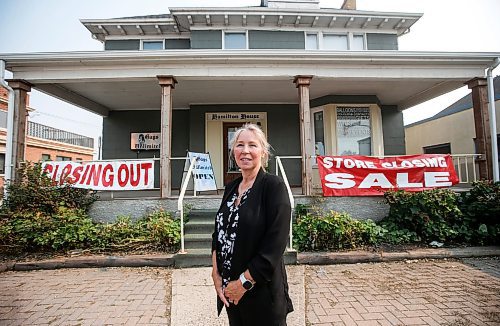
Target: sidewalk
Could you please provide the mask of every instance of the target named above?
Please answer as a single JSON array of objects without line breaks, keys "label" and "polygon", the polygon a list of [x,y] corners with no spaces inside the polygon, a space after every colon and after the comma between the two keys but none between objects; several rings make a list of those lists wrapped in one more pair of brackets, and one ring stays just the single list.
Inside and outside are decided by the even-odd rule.
[{"label": "sidewalk", "polygon": [[[373,258],[373,253],[366,252],[303,254],[299,256],[303,262],[316,260],[322,263],[348,260],[349,264],[287,266],[291,295],[296,310],[288,317],[288,326],[311,325],[318,326],[333,325],[500,325],[500,248],[496,247],[453,249],[422,249],[392,255],[391,259],[398,257],[420,257],[424,255],[443,258],[460,255],[468,255],[474,258],[427,260],[406,259],[401,261],[374,263],[358,263]],[[23,271],[8,271],[0,274],[0,325],[171,325],[175,326],[228,325],[224,311],[217,319],[215,307],[215,294],[210,277],[210,268],[177,269],[156,267],[152,268],[101,268],[94,268]],[[19,269],[29,265],[16,265]],[[491,258],[476,258],[497,255]],[[115,265],[118,259],[111,259]]]}]

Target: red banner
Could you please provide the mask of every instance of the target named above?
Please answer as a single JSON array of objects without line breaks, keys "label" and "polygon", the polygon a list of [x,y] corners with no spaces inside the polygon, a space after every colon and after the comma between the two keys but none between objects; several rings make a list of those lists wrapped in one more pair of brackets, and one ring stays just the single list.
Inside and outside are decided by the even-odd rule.
[{"label": "red banner", "polygon": [[97,190],[131,190],[154,189],[154,160],[128,160],[126,161],[105,161],[83,162],[60,161],[52,162],[44,162],[42,165],[42,171],[53,180],[55,184],[60,185],[67,183],[71,183],[74,187]]},{"label": "red banner", "polygon": [[362,156],[317,156],[317,162],[324,196],[372,196],[381,195],[388,190],[396,190],[419,191],[441,187],[449,187],[459,182],[450,155],[428,154],[380,158]]}]

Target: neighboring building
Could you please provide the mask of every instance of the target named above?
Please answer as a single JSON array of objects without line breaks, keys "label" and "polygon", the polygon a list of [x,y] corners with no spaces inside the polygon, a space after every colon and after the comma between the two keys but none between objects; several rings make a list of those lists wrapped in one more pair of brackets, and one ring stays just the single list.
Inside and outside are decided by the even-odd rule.
[{"label": "neighboring building", "polygon": [[[49,161],[87,161],[93,159],[94,149],[94,139],[89,137],[84,136],[36,123],[28,120],[27,123],[27,131],[25,155],[25,160],[30,162]],[[0,86],[0,187],[3,187],[3,179],[4,175],[7,129],[8,90]]]},{"label": "neighboring building", "polygon": [[[161,187],[162,197],[169,197],[172,189],[179,188],[185,162],[172,159],[186,157],[186,151],[210,152],[218,187],[222,188],[238,174],[228,159],[227,142],[233,131],[244,122],[254,122],[261,125],[273,147],[274,156],[289,157],[282,159],[290,184],[301,188],[307,196],[320,190],[312,156],[319,154],[333,155],[360,154],[380,156],[406,154],[402,110],[424,102],[459,87],[477,77],[483,77],[485,69],[492,65],[499,53],[403,52],[398,50],[398,37],[408,32],[423,14],[362,11],[356,9],[355,1],[346,0],[341,9],[321,9],[318,0],[264,0],[258,7],[222,8],[170,8],[170,14],[108,19],[87,19],[81,21],[95,39],[104,43],[104,51],[19,54],[0,55],[20,86],[32,87],[103,116],[102,159],[161,158],[161,183],[157,177],[156,186]],[[161,151],[131,151],[131,132],[162,132]],[[269,163],[269,170],[275,173],[275,158]],[[373,214],[373,204],[366,207],[366,214]],[[360,207],[349,201],[348,210]],[[357,203],[368,199],[355,198]],[[473,84],[474,90],[483,87]]]},{"label": "neighboring building", "polygon": [[[445,109],[431,117],[405,126],[406,150],[408,154],[432,153],[462,154],[478,154],[475,141],[476,137],[472,104],[472,95],[468,94]],[[496,110],[497,146],[500,145],[500,75],[494,78],[494,86]]]}]

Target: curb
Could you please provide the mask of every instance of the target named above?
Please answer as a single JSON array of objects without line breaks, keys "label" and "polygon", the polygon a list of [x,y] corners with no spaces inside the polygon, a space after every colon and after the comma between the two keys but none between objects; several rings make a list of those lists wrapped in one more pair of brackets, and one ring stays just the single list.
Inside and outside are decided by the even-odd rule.
[{"label": "curb", "polygon": [[[376,252],[360,251],[338,252],[305,252],[297,254],[297,264],[303,264],[314,265],[347,264],[378,262],[387,262],[424,259],[463,258],[500,256],[500,246],[491,246],[487,247],[445,248],[438,248],[418,249],[399,252],[386,252],[380,251]],[[175,254],[169,254],[167,255],[140,255],[118,256],[95,256],[75,257],[52,259],[30,262],[14,262],[0,263],[0,273],[10,271],[52,270],[66,268],[94,268],[117,267],[176,267]]]},{"label": "curb", "polygon": [[51,270],[65,268],[93,268],[116,267],[170,267],[174,266],[174,262],[173,255],[131,255],[129,256],[93,256],[69,258],[61,258],[30,262],[12,262],[0,264],[0,272],[12,271]]},{"label": "curb", "polygon": [[429,259],[458,258],[487,257],[496,256],[500,256],[500,247],[496,246],[490,246],[488,247],[445,248],[439,248],[419,249],[400,252],[385,252],[381,251],[377,252],[358,251],[342,252],[306,252],[298,254],[298,264],[318,265],[337,264],[350,264],[376,262],[389,262],[406,260]]}]

